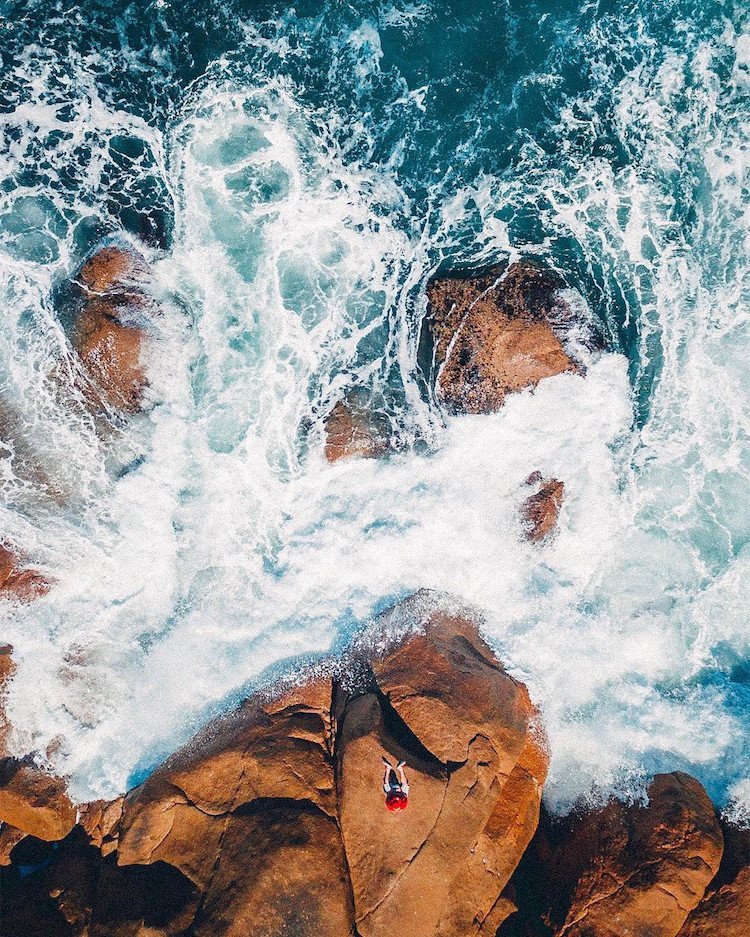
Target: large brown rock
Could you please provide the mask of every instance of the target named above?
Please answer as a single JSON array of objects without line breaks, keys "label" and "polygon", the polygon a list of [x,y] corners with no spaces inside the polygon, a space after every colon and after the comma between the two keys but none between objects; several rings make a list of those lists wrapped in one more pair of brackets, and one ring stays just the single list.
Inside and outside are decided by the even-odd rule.
[{"label": "large brown rock", "polygon": [[697,906],[718,869],[723,849],[722,832],[713,805],[699,782],[684,773],[656,775],[648,790],[648,805],[627,805],[615,800],[602,809],[573,819],[569,833],[551,855],[552,879],[558,897],[565,897],[565,877],[572,882],[567,914],[556,932],[561,937],[628,937],[633,934],[654,937],[676,937],[691,911]]},{"label": "large brown rock", "polygon": [[530,261],[514,263],[506,272],[496,268],[474,276],[450,276],[434,279],[428,286],[428,326],[432,341],[433,366],[436,371],[436,391],[438,399],[449,411],[459,413],[487,413],[500,409],[507,394],[534,386],[547,377],[580,369],[565,350],[554,325],[563,325],[572,314],[558,295],[563,283],[554,273]]},{"label": "large brown rock", "polygon": [[330,747],[331,679],[321,679],[288,690],[279,698],[264,701],[253,698],[238,712],[205,730],[188,748],[171,759],[125,800],[117,856],[120,865],[167,863],[192,881],[204,898],[192,926],[194,934],[256,934],[263,937],[286,933],[350,937],[351,928],[351,895],[344,856],[335,819],[335,793]]},{"label": "large brown rock", "polygon": [[[337,736],[337,755],[340,823],[354,892],[356,927],[362,937],[402,931],[414,937],[493,934],[512,907],[500,895],[535,830],[547,764],[546,748],[525,688],[505,673],[479,635],[476,625],[462,616],[438,608],[432,595],[421,593],[397,608],[371,637],[373,686],[366,694],[356,694],[344,705]],[[384,809],[379,755],[407,761],[411,790],[408,810],[392,814]],[[410,629],[393,643],[393,627],[403,630],[404,622]]]},{"label": "large brown rock", "polygon": [[74,330],[73,342],[89,379],[85,391],[90,404],[96,408],[112,407],[132,414],[141,407],[147,380],[142,361],[143,346],[148,337],[144,324],[154,308],[143,291],[143,284],[150,274],[145,260],[133,250],[111,246],[100,249],[85,262],[75,278],[81,294]]},{"label": "large brown rock", "polygon": [[76,822],[76,811],[67,794],[64,781],[36,767],[31,759],[18,760],[9,756],[0,760],[0,820],[25,833],[46,841],[54,841],[62,839],[72,830]]},{"label": "large brown rock", "polygon": [[704,898],[688,918],[683,928],[679,933],[679,937],[746,937],[750,932],[750,829],[741,829],[726,823],[723,827],[725,848],[720,869]]}]

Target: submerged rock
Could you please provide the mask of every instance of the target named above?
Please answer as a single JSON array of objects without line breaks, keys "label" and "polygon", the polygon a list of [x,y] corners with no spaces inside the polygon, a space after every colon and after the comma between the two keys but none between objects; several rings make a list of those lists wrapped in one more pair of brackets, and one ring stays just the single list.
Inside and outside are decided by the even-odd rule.
[{"label": "submerged rock", "polygon": [[349,393],[344,399],[337,402],[325,419],[325,457],[330,463],[348,457],[377,458],[386,454],[389,448],[389,429],[384,416],[373,410],[369,402],[355,393]]},{"label": "submerged rock", "polygon": [[490,413],[501,407],[507,394],[534,386],[545,378],[565,372],[579,372],[581,368],[566,351],[558,334],[572,315],[558,294],[564,283],[552,272],[528,260],[513,264],[507,271],[493,269],[475,276],[448,276],[435,279],[428,286],[428,326],[432,340],[437,399],[450,411],[456,413]]},{"label": "submerged rock", "polygon": [[94,398],[129,413],[136,412],[140,408],[147,381],[141,358],[144,336],[143,329],[122,323],[118,308],[108,303],[96,302],[89,305],[80,313],[76,327],[75,346],[88,375],[95,384]]},{"label": "submerged rock", "polygon": [[0,544],[0,597],[4,596],[23,602],[28,602],[47,594],[52,584],[49,579],[40,572],[26,566],[22,559],[15,552]]},{"label": "submerged rock", "polygon": [[542,541],[551,535],[556,528],[565,490],[564,482],[554,479],[544,479],[539,472],[535,472],[527,479],[526,484],[537,488],[536,493],[528,497],[524,502],[521,509],[521,516],[527,539],[536,542]]},{"label": "submerged rock", "polygon": [[147,380],[142,361],[142,354],[147,335],[144,323],[154,310],[142,288],[150,272],[145,260],[133,250],[111,246],[99,250],[83,264],[76,278],[81,294],[80,307],[75,321],[73,343],[91,383],[86,389],[88,398],[95,409],[110,406],[130,414],[141,407]]},{"label": "submerged rock", "polygon": [[112,245],[99,249],[83,263],[76,277],[76,281],[86,293],[91,295],[102,294],[109,295],[116,292],[123,293],[130,291],[137,296],[141,291],[143,283],[149,276],[149,270],[145,259],[134,250]]}]

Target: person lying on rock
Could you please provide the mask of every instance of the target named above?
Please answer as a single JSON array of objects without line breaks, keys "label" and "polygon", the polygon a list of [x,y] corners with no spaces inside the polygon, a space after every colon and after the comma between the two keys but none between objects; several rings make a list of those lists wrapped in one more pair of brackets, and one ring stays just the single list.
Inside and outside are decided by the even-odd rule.
[{"label": "person lying on rock", "polygon": [[408,802],[409,785],[404,772],[405,761],[400,761],[394,769],[386,757],[382,757],[384,768],[383,790],[386,796],[386,807],[391,811],[397,811],[406,809]]}]

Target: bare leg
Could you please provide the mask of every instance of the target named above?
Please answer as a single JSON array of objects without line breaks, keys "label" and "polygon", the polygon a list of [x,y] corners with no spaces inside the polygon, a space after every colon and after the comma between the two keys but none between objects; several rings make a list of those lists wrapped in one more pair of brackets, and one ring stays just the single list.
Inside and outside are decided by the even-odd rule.
[{"label": "bare leg", "polygon": [[404,763],[400,762],[397,768],[399,780],[402,786],[404,785],[408,785],[404,770],[403,764]]}]

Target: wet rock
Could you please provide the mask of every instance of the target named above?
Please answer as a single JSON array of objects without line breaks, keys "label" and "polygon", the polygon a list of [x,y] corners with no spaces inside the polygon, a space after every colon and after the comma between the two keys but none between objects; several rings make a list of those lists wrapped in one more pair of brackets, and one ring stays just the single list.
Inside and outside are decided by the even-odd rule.
[{"label": "wet rock", "polygon": [[561,937],[624,937],[633,933],[654,937],[676,937],[691,911],[697,906],[718,869],[723,849],[722,832],[713,806],[699,782],[684,773],[656,775],[648,790],[648,805],[627,805],[613,800],[603,809],[572,819],[568,832],[551,852],[550,865],[557,904],[567,904],[567,914],[555,933]]},{"label": "wet rock", "polygon": [[34,765],[30,758],[20,760],[6,756],[0,762],[0,820],[32,836],[45,841],[54,841],[62,839],[72,830],[76,822],[76,810],[67,795],[64,781],[49,774]]},{"label": "wet rock", "polygon": [[125,324],[117,307],[103,302],[97,302],[89,305],[80,315],[76,327],[75,346],[88,375],[95,385],[89,392],[89,399],[100,404],[107,404],[128,413],[136,412],[140,408],[147,381],[141,358],[145,332],[141,328]]},{"label": "wet rock", "polygon": [[[435,606],[435,597],[422,592],[393,611],[371,639],[376,652],[372,662],[373,688],[346,701],[338,731],[337,756],[340,821],[354,893],[357,932],[363,936],[402,931],[411,935],[493,934],[512,906],[500,895],[535,830],[547,764],[546,747],[525,689],[504,672],[480,637],[473,622]],[[411,790],[408,809],[397,814],[384,809],[378,756],[407,760]],[[414,629],[393,645],[389,633],[405,624]]]},{"label": "wet rock", "polygon": [[564,332],[572,314],[558,294],[564,283],[552,272],[530,261],[512,264],[507,271],[493,269],[471,277],[451,276],[434,279],[428,286],[428,326],[432,341],[432,365],[436,373],[436,391],[438,399],[451,413],[488,413],[499,410],[508,394],[534,386],[545,378],[566,372],[579,372],[581,368],[566,351],[559,336]]},{"label": "wet rock", "polygon": [[[62,839],[71,831],[76,822],[76,811],[67,795],[64,781],[49,774],[35,765],[31,758],[19,759],[8,756],[7,739],[10,728],[2,705],[0,705],[0,821],[4,824],[3,831],[6,846],[12,839],[11,849],[27,834],[45,841],[54,841]],[[0,648],[0,696],[6,683],[12,676],[15,669],[12,659],[12,646],[3,644]],[[12,827],[16,832],[5,833]]]},{"label": "wet rock", "polygon": [[88,400],[96,409],[110,407],[132,414],[141,407],[147,380],[142,361],[142,354],[147,335],[145,324],[153,313],[153,308],[142,288],[150,273],[144,259],[132,250],[111,246],[100,249],[85,262],[75,278],[81,292],[74,330],[73,343],[91,383],[85,389]]},{"label": "wet rock", "polygon": [[0,544],[0,597],[6,597],[23,602],[29,602],[46,594],[52,586],[50,580],[38,571],[27,567],[22,559],[13,551],[7,547]]},{"label": "wet rock", "polygon": [[564,483],[555,479],[544,479],[539,472],[535,472],[527,479],[526,484],[537,489],[536,493],[526,498],[521,509],[521,516],[527,539],[534,542],[538,542],[547,538],[555,531],[564,495]]},{"label": "wet rock", "polygon": [[325,422],[325,457],[330,463],[348,457],[377,458],[386,454],[389,447],[389,432],[387,422],[383,416],[372,409],[369,401],[351,392],[344,400],[338,401],[327,416]]}]

